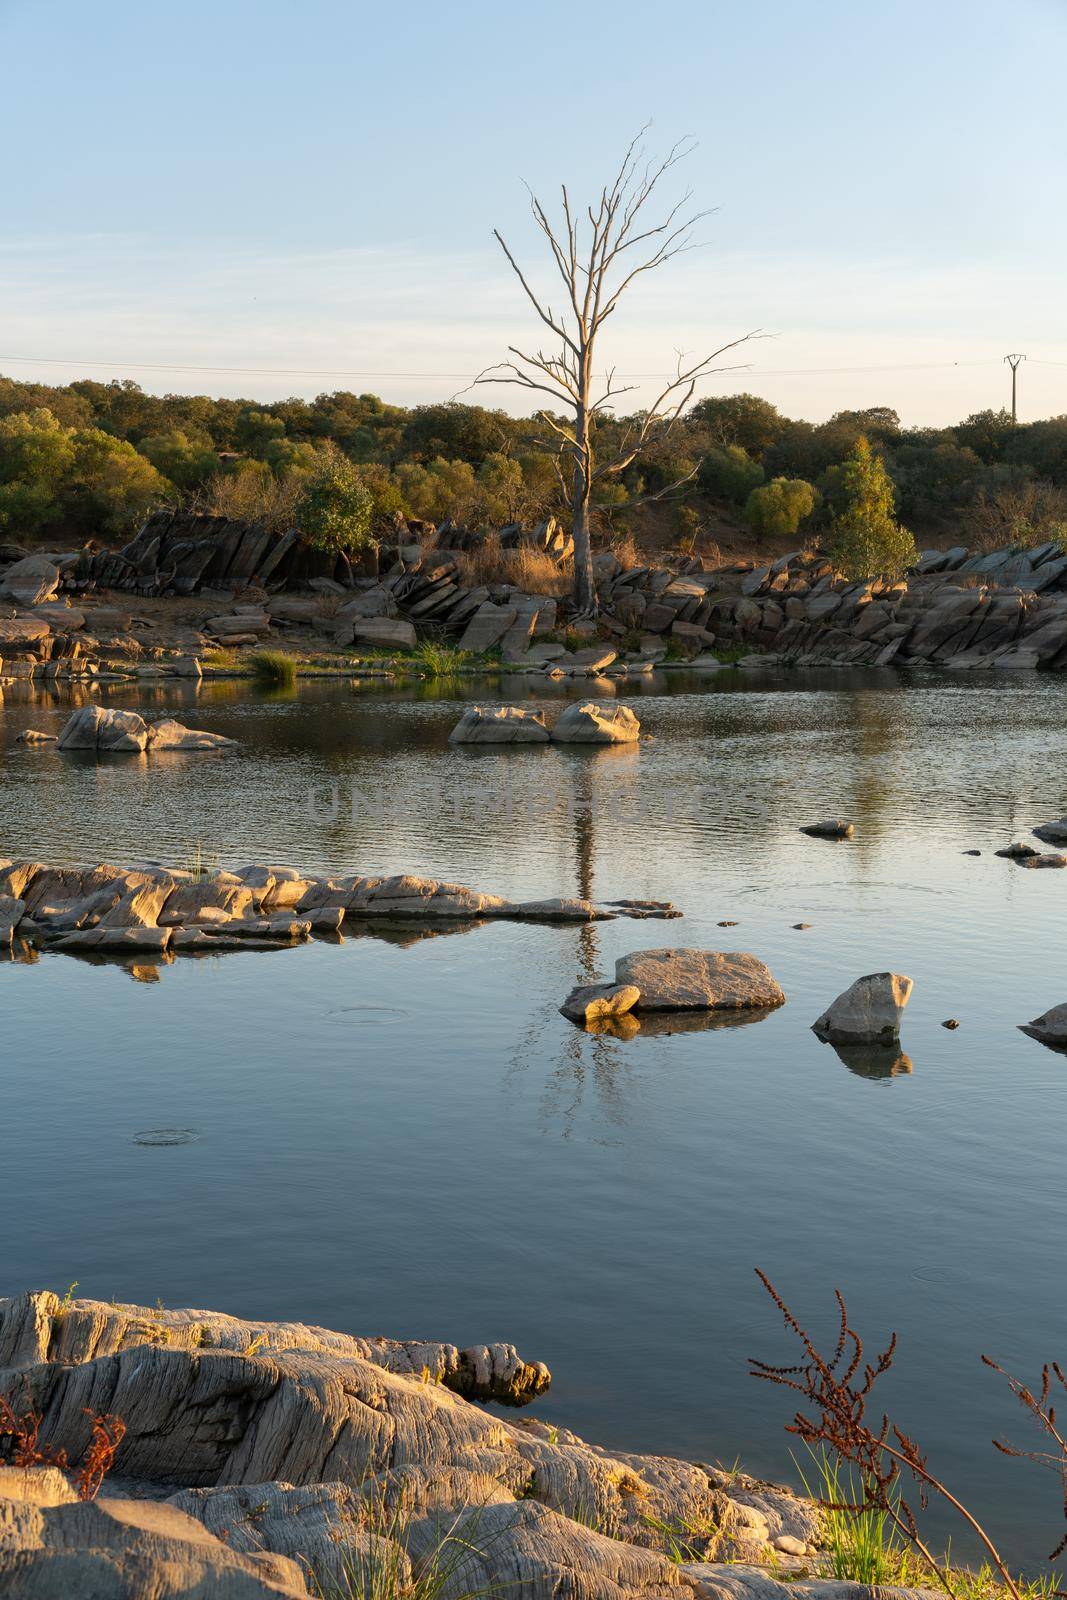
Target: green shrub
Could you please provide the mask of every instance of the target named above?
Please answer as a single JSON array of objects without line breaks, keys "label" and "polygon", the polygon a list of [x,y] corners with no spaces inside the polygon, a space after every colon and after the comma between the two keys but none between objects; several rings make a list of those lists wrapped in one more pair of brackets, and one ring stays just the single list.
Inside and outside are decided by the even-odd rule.
[{"label": "green shrub", "polygon": [[337,449],[326,452],[322,466],[312,475],[297,500],[295,512],[297,525],[311,543],[323,550],[349,554],[357,553],[372,545],[371,524],[373,508],[373,497],[361,480],[357,468]]},{"label": "green shrub", "polygon": [[831,519],[827,551],[836,568],[847,578],[858,579],[881,575],[897,578],[918,558],[912,536],[896,522],[893,485],[880,458],[873,453],[866,437],[860,436],[841,469],[840,489],[841,507]]},{"label": "green shrub", "polygon": [[818,502],[818,493],[811,484],[802,479],[791,479],[779,477],[751,492],[745,502],[744,519],[757,537],[793,535],[797,532],[802,521],[812,513]]},{"label": "green shrub", "polygon": [[763,484],[765,475],[762,466],[751,458],[745,449],[738,445],[732,444],[712,449],[701,461],[698,476],[698,483],[704,491],[740,505],[744,503],[753,490]]}]

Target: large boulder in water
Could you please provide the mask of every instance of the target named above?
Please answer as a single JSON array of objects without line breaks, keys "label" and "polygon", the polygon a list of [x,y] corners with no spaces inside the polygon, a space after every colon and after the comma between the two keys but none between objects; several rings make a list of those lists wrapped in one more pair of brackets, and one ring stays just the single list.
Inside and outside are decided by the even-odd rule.
[{"label": "large boulder in water", "polygon": [[136,713],[89,704],[74,712],[58,737],[59,749],[83,749],[119,753],[143,752],[147,749],[185,751],[216,749],[234,745],[236,740],[201,730],[192,730],[168,717],[150,725]]},{"label": "large boulder in water", "polygon": [[549,737],[543,712],[525,710],[515,707],[505,707],[486,709],[480,706],[470,706],[463,714],[450,736],[450,743],[548,743]]},{"label": "large boulder in water", "polygon": [[616,960],[615,983],[635,986],[641,993],[635,1008],[639,1011],[762,1008],[781,1006],[786,997],[764,963],[750,953],[709,951],[683,948],[664,948],[633,952]]},{"label": "large boulder in water", "polygon": [[613,744],[637,741],[640,736],[640,723],[636,715],[627,705],[604,706],[590,703],[568,705],[561,714],[552,730],[551,737],[553,741],[563,743]]},{"label": "large boulder in water", "polygon": [[1053,1049],[1067,1051],[1067,1002],[1056,1006],[1034,1019],[1028,1024],[1019,1025],[1020,1030]]},{"label": "large boulder in water", "polygon": [[858,978],[813,1024],[813,1029],[820,1038],[831,1043],[880,1043],[894,1046],[898,1040],[902,1014],[912,992],[913,982],[908,976],[890,972],[880,972]]},{"label": "large boulder in water", "polygon": [[148,724],[136,713],[101,707],[90,703],[74,712],[59,735],[58,745],[59,749],[86,749],[126,753],[143,751],[148,747]]}]

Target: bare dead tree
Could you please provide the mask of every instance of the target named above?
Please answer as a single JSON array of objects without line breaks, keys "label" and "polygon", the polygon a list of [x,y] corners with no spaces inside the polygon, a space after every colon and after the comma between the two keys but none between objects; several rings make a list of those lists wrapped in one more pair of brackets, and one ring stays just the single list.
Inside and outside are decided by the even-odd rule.
[{"label": "bare dead tree", "polygon": [[[509,345],[509,358],[479,375],[475,383],[513,384],[554,402],[551,409],[542,401],[538,416],[552,437],[537,443],[552,452],[564,501],[570,503],[574,544],[575,603],[580,610],[595,610],[596,592],[592,562],[590,515],[595,488],[606,479],[621,473],[647,448],[666,440],[692,397],[699,379],[727,369],[712,366],[718,358],[758,335],[754,331],[731,341],[696,361],[679,354],[675,368],[649,408],[631,418],[607,459],[595,459],[594,438],[598,420],[614,409],[614,401],[637,386],[617,384],[613,368],[597,379],[595,364],[598,336],[627,289],[640,277],[693,247],[693,228],[708,212],[686,215],[692,192],[688,192],[656,223],[645,211],[674,167],[695,148],[690,140],[677,143],[659,163],[645,161],[640,132],[629,147],[613,180],[584,212],[573,206],[567,186],[561,186],[561,218],[555,224],[536,195],[530,194],[532,216],[545,239],[564,288],[564,309],[559,312],[537,293],[499,230],[493,232],[537,316],[559,343],[557,350],[524,351]],[[691,472],[659,492],[660,498],[693,477]]]}]

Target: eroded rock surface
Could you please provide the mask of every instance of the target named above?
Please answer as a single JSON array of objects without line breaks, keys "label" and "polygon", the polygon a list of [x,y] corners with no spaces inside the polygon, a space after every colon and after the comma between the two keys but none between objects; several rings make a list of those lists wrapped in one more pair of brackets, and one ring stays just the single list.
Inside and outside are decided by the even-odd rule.
[{"label": "eroded rock surface", "polygon": [[612,744],[633,742],[640,738],[640,722],[635,713],[625,705],[602,706],[590,702],[569,705],[562,711],[551,732],[552,740],[559,743]]},{"label": "eroded rock surface", "polygon": [[111,753],[142,753],[150,749],[167,750],[211,750],[234,746],[237,741],[202,730],[192,730],[170,718],[163,718],[154,723],[147,722],[136,713],[89,704],[74,711],[58,737],[59,749],[83,749]]},{"label": "eroded rock surface", "polygon": [[[113,1481],[147,1498],[123,1499],[107,1486],[94,1506],[79,1506],[58,1472],[0,1473],[0,1586],[5,1594],[43,1597],[60,1578],[103,1600],[149,1593],[163,1600],[303,1594],[327,1587],[337,1571],[385,1554],[400,1573],[431,1558],[446,1531],[462,1544],[451,1594],[491,1591],[528,1600],[718,1595],[721,1575],[737,1600],[749,1593],[724,1563],[781,1560],[782,1538],[808,1549],[818,1538],[820,1511],[786,1490],[672,1458],[606,1451],[540,1419],[512,1420],[485,1412],[465,1395],[521,1400],[545,1388],[549,1374],[505,1345],[474,1347],[358,1338],[300,1324],[250,1322],[205,1311],[150,1310],[36,1293],[0,1302],[0,1393],[18,1392],[43,1415],[39,1441],[81,1456],[88,1435],[87,1409],[121,1416],[127,1428],[115,1461]],[[685,1569],[667,1557],[677,1528],[698,1560]],[[383,1537],[403,1547],[383,1552]]]},{"label": "eroded rock surface", "polygon": [[543,713],[509,706],[488,709],[480,706],[470,706],[463,714],[450,735],[450,742],[470,744],[515,744],[546,743],[550,740]]}]

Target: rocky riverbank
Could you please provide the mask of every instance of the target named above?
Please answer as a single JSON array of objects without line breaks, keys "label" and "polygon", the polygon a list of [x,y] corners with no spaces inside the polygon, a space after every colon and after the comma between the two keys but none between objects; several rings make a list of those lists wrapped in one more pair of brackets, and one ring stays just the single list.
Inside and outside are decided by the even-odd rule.
[{"label": "rocky riverbank", "polygon": [[[747,655],[770,664],[931,665],[965,669],[1067,669],[1067,556],[1057,542],[974,555],[966,550],[928,551],[902,580],[846,581],[818,551],[798,551],[759,567],[744,561],[706,569],[697,560],[625,567],[610,550],[594,557],[600,604],[596,616],[579,615],[559,593],[531,593],[507,582],[467,582],[452,531],[421,526],[388,552],[377,575],[370,576],[331,556],[329,569],[293,536],[265,535],[262,529],[190,519],[176,526],[152,522],[124,551],[24,556],[14,547],[0,547],[0,679],[199,677],[205,671],[240,670],[242,656],[272,646],[322,670],[356,673],[399,670],[424,643],[458,651],[469,669],[484,665],[553,676],[646,671],[663,662],[715,669],[722,654]],[[547,524],[518,538],[553,562],[567,553],[547,547],[561,536]]]},{"label": "rocky riverbank", "polygon": [[85,1453],[94,1416],[124,1425],[110,1475],[92,1503],[78,1501],[70,1475],[48,1466],[0,1468],[0,1586],[9,1597],[92,1594],[107,1600],[150,1594],[157,1600],[361,1595],[369,1568],[398,1577],[372,1593],[401,1595],[412,1574],[438,1562],[441,1600],[478,1593],[516,1600],[657,1600],[672,1596],[734,1600],[858,1600],[874,1590],[818,1580],[821,1512],[789,1490],[708,1465],[590,1446],[559,1423],[485,1410],[480,1400],[520,1407],[549,1388],[549,1371],[503,1343],[459,1349],[447,1343],[356,1337],[291,1322],[252,1322],[203,1310],[168,1310],[58,1297],[45,1291],[0,1301],[0,1394],[39,1416],[37,1455],[63,1450],[74,1467]]}]

